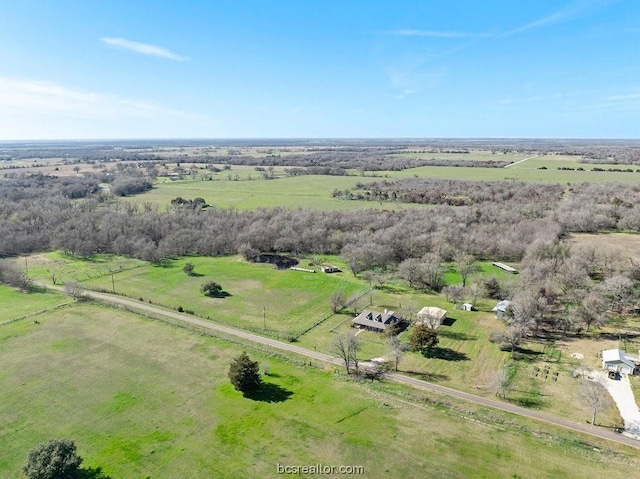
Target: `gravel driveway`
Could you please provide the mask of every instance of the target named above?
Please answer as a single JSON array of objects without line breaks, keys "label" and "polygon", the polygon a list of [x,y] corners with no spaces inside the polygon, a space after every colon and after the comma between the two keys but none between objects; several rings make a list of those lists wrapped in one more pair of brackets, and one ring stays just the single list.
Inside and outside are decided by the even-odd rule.
[{"label": "gravel driveway", "polygon": [[605,372],[599,371],[594,374],[603,379],[603,384],[609,392],[617,406],[623,419],[625,429],[623,434],[634,439],[640,439],[640,411],[636,403],[634,395],[630,385],[628,376],[623,374],[620,380],[609,379]]}]

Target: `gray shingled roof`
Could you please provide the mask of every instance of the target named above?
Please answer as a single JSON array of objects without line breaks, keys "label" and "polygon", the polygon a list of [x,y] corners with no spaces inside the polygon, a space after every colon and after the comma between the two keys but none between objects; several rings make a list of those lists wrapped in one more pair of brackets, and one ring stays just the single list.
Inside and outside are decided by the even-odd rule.
[{"label": "gray shingled roof", "polygon": [[352,324],[355,324],[376,329],[383,331],[391,324],[395,324],[398,320],[393,311],[386,311],[382,313],[366,310],[352,320]]}]

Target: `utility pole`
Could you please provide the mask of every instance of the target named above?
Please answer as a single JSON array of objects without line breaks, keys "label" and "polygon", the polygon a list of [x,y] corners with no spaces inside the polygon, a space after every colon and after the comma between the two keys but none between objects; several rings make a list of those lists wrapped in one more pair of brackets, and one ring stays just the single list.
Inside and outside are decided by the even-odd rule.
[{"label": "utility pole", "polygon": [[112,271],[111,275],[112,285],[112,292],[115,293],[114,275],[114,274]]},{"label": "utility pole", "polygon": [[266,309],[264,305],[263,308],[263,329],[266,330]]}]

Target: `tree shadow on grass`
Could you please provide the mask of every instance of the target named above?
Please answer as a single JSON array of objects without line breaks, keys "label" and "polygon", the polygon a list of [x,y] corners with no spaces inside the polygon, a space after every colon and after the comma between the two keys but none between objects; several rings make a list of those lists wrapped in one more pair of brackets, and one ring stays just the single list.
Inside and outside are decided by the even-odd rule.
[{"label": "tree shadow on grass", "polygon": [[425,349],[422,353],[424,357],[429,358],[440,359],[448,361],[458,361],[469,360],[469,357],[465,353],[457,351],[447,348],[438,347],[434,347],[429,349]]},{"label": "tree shadow on grass", "polygon": [[543,406],[544,402],[542,398],[527,396],[529,397],[523,397],[507,398],[508,401],[516,404],[522,407],[529,408],[539,408]]},{"label": "tree shadow on grass", "polygon": [[103,473],[101,467],[93,468],[90,467],[86,468],[82,468],[78,469],[77,475],[75,477],[78,479],[113,479],[112,477],[107,475]]},{"label": "tree shadow on grass", "polygon": [[282,387],[276,384],[263,382],[257,390],[249,393],[245,394],[246,398],[256,401],[266,402],[270,403],[283,402],[289,399],[293,394],[293,392]]},{"label": "tree shadow on grass", "polygon": [[465,341],[472,340],[477,340],[478,338],[477,336],[461,332],[457,332],[445,330],[439,330],[438,333],[439,336],[444,337],[455,340],[461,340]]},{"label": "tree shadow on grass", "polygon": [[165,259],[167,258],[153,262],[152,260],[152,265],[156,267],[165,268],[170,268],[174,266],[175,260],[173,259]]},{"label": "tree shadow on grass", "polygon": [[209,296],[215,298],[224,298],[232,296],[231,294],[225,291],[221,291],[219,292]]},{"label": "tree shadow on grass", "polygon": [[449,376],[443,374],[424,372],[420,372],[408,370],[402,372],[408,373],[422,380],[432,382],[436,382],[449,379]]},{"label": "tree shadow on grass", "polygon": [[545,354],[541,351],[537,351],[527,348],[517,347],[512,354],[516,354],[519,356],[513,359],[524,359],[533,360]]}]

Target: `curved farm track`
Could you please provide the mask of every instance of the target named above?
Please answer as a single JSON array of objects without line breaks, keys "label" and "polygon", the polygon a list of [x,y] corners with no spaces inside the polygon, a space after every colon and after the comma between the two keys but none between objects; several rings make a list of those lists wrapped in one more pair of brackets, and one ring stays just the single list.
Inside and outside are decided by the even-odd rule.
[{"label": "curved farm track", "polygon": [[[570,430],[633,447],[640,448],[640,441],[622,435],[617,433],[562,418],[543,412],[531,410],[515,405],[453,389],[422,380],[395,373],[388,373],[385,378],[423,390],[438,392],[470,402],[543,422]],[[327,363],[342,366],[341,360],[326,354],[306,349],[293,344],[283,342],[185,315],[166,310],[146,304],[115,296],[87,291],[84,294],[90,297],[135,309],[149,312],[196,326],[234,336]],[[43,287],[63,291],[62,287],[38,284]]]}]

